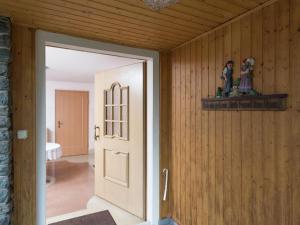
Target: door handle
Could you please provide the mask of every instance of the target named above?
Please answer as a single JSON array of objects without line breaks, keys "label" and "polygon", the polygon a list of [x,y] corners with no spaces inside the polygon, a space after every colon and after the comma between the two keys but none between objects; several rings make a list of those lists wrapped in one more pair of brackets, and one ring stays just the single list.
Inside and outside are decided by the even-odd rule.
[{"label": "door handle", "polygon": [[118,151],[116,151],[118,152],[112,151],[113,155],[118,155],[122,153]]},{"label": "door handle", "polygon": [[61,124],[62,126],[63,124],[59,119],[58,122],[58,128],[61,128]]},{"label": "door handle", "polygon": [[165,177],[164,190],[163,197],[163,201],[166,201],[167,199],[168,184],[168,169],[164,168],[163,171],[164,179]]},{"label": "door handle", "polygon": [[96,141],[100,139],[100,127],[95,125],[94,128],[94,140]]}]

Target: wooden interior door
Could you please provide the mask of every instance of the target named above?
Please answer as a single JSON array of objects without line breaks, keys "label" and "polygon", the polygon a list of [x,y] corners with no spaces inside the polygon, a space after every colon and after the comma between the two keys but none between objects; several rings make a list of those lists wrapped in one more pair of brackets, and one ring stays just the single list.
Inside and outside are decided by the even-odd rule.
[{"label": "wooden interior door", "polygon": [[55,123],[56,121],[55,130],[55,141],[60,144],[62,148],[63,156],[67,156],[82,155],[88,154],[88,115],[89,93],[85,91],[77,91],[55,90]]},{"label": "wooden interior door", "polygon": [[145,102],[144,97],[144,63],[138,63],[104,72],[97,74],[95,80],[96,136],[99,135],[95,144],[95,194],[145,220],[145,147],[144,143],[145,126],[144,106]]}]

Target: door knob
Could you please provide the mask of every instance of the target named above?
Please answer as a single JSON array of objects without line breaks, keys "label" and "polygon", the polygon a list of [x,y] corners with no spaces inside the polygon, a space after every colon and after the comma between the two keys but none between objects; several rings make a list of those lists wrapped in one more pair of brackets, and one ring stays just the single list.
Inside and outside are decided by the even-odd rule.
[{"label": "door knob", "polygon": [[58,122],[58,128],[61,128],[61,124],[62,126],[63,124],[59,119]]}]

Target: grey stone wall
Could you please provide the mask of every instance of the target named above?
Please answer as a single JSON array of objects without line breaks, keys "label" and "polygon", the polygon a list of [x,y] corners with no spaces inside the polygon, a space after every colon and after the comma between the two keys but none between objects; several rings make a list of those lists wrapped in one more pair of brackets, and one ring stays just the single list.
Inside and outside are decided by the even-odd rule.
[{"label": "grey stone wall", "polygon": [[11,209],[11,155],[11,128],[10,105],[9,82],[9,64],[10,60],[11,28],[10,20],[5,17],[0,17],[0,225],[6,225],[10,224],[11,218],[10,219]]}]

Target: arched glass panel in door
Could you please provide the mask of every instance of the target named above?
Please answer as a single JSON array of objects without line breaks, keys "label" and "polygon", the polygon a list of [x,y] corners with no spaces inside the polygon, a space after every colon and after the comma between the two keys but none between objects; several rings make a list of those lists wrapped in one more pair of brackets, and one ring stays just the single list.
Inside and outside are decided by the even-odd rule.
[{"label": "arched glass panel in door", "polygon": [[128,110],[129,104],[129,86],[123,87],[117,81],[111,85],[110,89],[104,90],[104,136],[108,138],[116,138],[124,140],[128,140],[128,136],[129,132],[128,127],[128,122],[129,114]]}]

